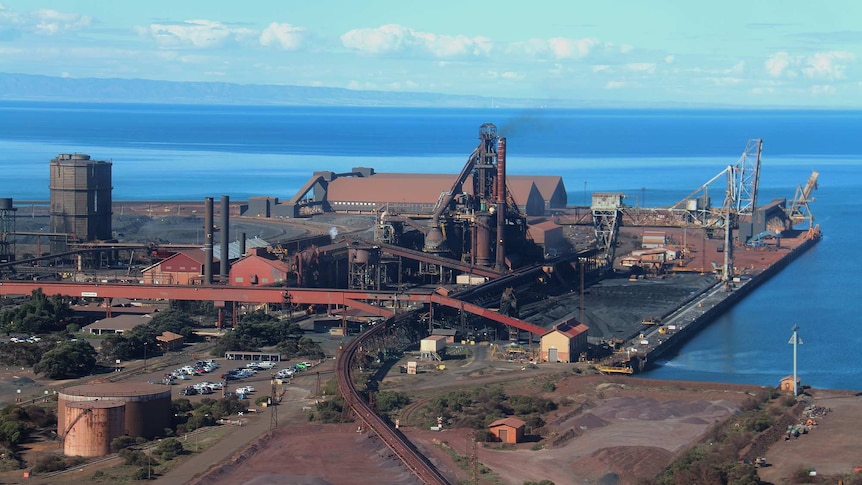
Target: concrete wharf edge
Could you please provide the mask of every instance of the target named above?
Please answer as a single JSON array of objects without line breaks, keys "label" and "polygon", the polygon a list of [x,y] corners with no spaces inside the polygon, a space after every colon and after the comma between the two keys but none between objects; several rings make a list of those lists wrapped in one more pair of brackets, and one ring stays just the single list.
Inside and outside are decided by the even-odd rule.
[{"label": "concrete wharf edge", "polygon": [[[790,263],[815,245],[821,238],[817,237],[804,240],[799,246],[792,249],[785,255],[759,273],[752,275],[750,279],[736,289],[725,293],[726,296],[677,331],[664,337],[661,343],[651,346],[645,354],[638,357],[639,361],[637,372],[648,370],[659,358],[676,350],[728,309],[780,271]],[[691,304],[710,290],[706,290],[683,304],[677,310]]]}]

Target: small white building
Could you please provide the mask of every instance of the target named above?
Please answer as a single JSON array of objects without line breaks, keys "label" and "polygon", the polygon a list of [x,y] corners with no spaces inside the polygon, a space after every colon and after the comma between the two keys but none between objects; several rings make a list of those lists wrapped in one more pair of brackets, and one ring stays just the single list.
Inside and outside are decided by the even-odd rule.
[{"label": "small white building", "polygon": [[443,353],[446,347],[446,341],[447,337],[444,335],[432,335],[422,339],[420,343],[420,358],[424,360],[442,360],[439,354]]}]

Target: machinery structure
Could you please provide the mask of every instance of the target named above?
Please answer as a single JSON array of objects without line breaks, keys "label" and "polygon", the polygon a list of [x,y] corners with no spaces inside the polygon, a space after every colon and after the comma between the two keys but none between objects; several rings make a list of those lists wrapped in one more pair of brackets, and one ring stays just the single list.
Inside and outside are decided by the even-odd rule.
[{"label": "machinery structure", "polygon": [[787,216],[793,224],[800,224],[807,221],[810,229],[814,224],[814,217],[809,204],[814,201],[812,194],[817,187],[817,181],[820,174],[816,171],[812,171],[812,173],[804,186],[798,186],[793,200],[787,210]]},{"label": "machinery structure", "polygon": [[60,253],[67,250],[70,242],[108,241],[112,238],[111,218],[112,214],[112,189],[111,174],[112,162],[92,160],[88,154],[61,154],[50,161],[50,224],[52,233],[65,234],[67,237],[56,237],[52,239],[51,248],[52,253]]},{"label": "machinery structure", "polygon": [[10,262],[15,260],[15,240],[13,236],[15,233],[15,210],[12,198],[0,198],[0,263]]},{"label": "machinery structure", "polygon": [[[683,224],[690,224],[695,226],[724,228],[728,223],[735,224],[739,217],[750,216],[757,205],[762,145],[762,139],[753,139],[748,141],[745,150],[735,165],[730,165],[683,199],[669,208]],[[722,179],[723,176],[726,181],[722,206],[716,208],[712,206],[709,193],[709,189],[713,183]]]}]

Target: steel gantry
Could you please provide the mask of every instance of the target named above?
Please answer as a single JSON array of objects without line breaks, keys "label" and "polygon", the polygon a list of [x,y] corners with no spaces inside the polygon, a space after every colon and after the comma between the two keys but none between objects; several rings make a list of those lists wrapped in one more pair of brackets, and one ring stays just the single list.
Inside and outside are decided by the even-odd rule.
[{"label": "steel gantry", "polygon": [[531,323],[470,303],[436,293],[432,291],[413,291],[400,293],[350,290],[292,288],[278,287],[248,287],[176,285],[119,284],[15,281],[1,281],[0,286],[0,295],[29,295],[38,288],[46,295],[58,295],[80,298],[105,299],[119,298],[161,300],[182,300],[224,302],[290,304],[305,305],[336,305],[360,309],[374,315],[388,317],[394,315],[393,304],[403,301],[427,304],[435,303],[473,314],[538,335],[544,334],[547,330]]}]

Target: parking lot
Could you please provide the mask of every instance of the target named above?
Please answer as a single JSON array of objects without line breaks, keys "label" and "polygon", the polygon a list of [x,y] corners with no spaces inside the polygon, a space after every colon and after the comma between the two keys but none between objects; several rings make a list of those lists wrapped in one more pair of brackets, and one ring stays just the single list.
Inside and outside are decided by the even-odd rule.
[{"label": "parking lot", "polygon": [[170,385],[173,389],[174,398],[185,398],[196,401],[206,397],[219,398],[235,395],[241,399],[248,399],[252,401],[259,395],[270,396],[273,377],[277,379],[276,384],[289,384],[292,379],[311,368],[315,367],[314,363],[306,361],[283,361],[279,362],[267,361],[256,361],[250,362],[225,359],[207,359],[194,361],[179,367],[146,374],[146,378],[152,383]]}]

